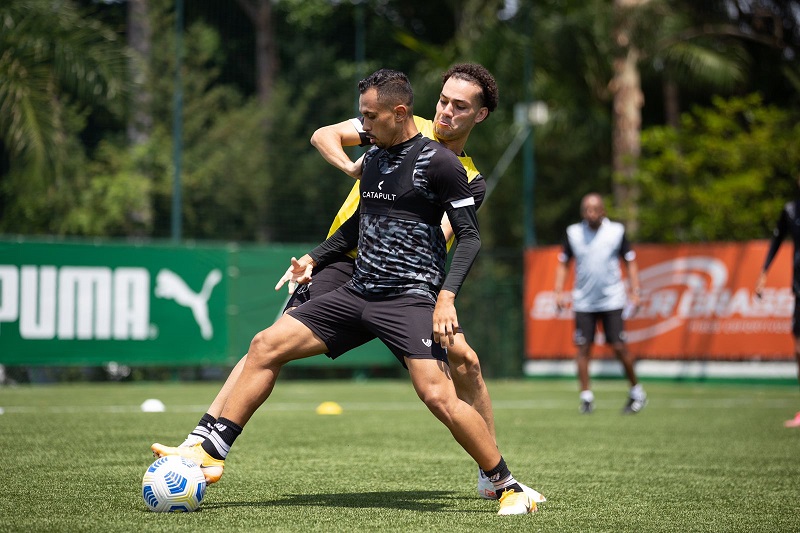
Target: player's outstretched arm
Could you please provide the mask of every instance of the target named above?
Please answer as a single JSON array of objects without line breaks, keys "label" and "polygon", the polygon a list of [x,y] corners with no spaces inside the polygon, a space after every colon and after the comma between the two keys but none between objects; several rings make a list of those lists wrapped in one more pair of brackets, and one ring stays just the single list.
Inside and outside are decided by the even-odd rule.
[{"label": "player's outstretched arm", "polygon": [[360,179],[362,158],[353,162],[344,150],[345,146],[358,146],[361,142],[360,135],[350,120],[322,127],[316,130],[309,141],[315,147],[326,161],[343,172],[356,179]]}]

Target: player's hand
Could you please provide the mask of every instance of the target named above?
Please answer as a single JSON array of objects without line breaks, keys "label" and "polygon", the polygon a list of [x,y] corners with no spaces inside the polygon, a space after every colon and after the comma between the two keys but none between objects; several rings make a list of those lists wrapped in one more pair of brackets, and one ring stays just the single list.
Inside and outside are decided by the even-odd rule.
[{"label": "player's hand", "polygon": [[293,256],[291,259],[291,265],[279,280],[275,287],[276,291],[280,289],[283,285],[288,283],[288,293],[292,295],[298,285],[311,282],[311,276],[314,264],[310,257],[306,255],[299,260]]},{"label": "player's hand", "polygon": [[632,318],[639,312],[640,305],[629,300],[625,305],[622,311],[622,319],[627,320]]},{"label": "player's hand", "polygon": [[443,290],[439,293],[433,315],[433,329],[434,341],[441,345],[445,349],[454,345],[454,340],[456,332],[459,326],[456,310],[454,304],[455,298],[455,294],[447,290]]},{"label": "player's hand", "polygon": [[641,300],[640,293],[633,290],[629,296],[629,300],[633,307],[638,310],[641,304]]},{"label": "player's hand", "polygon": [[766,273],[761,273],[756,283],[754,291],[757,298],[760,299],[762,298],[764,289],[766,284]]},{"label": "player's hand", "polygon": [[557,314],[559,314],[568,308],[568,297],[560,291],[557,291],[555,297],[555,302],[556,310]]}]

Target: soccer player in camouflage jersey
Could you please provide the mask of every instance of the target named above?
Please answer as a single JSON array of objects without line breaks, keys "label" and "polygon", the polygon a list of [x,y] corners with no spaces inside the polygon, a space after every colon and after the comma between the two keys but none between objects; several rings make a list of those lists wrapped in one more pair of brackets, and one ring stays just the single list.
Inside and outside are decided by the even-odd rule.
[{"label": "soccer player in camouflage jersey", "polygon": [[[442,85],[433,121],[415,116],[414,121],[419,130],[427,137],[434,139],[455,153],[465,168],[477,207],[481,206],[486,190],[485,181],[470,157],[463,150],[474,126],[484,121],[498,104],[498,92],[496,83],[490,72],[481,65],[470,63],[455,64],[442,75]],[[482,415],[495,439],[495,427],[491,400],[483,378],[477,353],[468,344],[463,331],[459,330],[454,337],[454,343],[448,347],[448,360],[458,397],[471,405]],[[352,161],[343,148],[347,146],[368,145],[369,141],[363,130],[361,119],[355,118],[318,129],[311,138],[312,143],[329,163],[355,178],[360,177],[361,161]],[[341,281],[347,258],[343,257],[323,269],[316,268],[311,275],[312,285],[302,285],[290,304],[295,304],[328,290],[332,279],[338,276]],[[358,208],[358,183],[356,182],[333,222],[329,236]],[[479,468],[477,490],[481,497],[489,499],[497,498],[492,485]],[[452,244],[452,231],[445,215],[441,224],[449,245]],[[525,486],[537,502],[546,501],[542,495]]]},{"label": "soccer player in camouflage jersey", "polygon": [[[515,480],[494,443],[485,422],[472,407],[458,398],[446,367],[447,355],[443,346],[451,342],[459,323],[453,302],[481,246],[474,204],[463,167],[452,152],[421,136],[413,122],[413,92],[404,73],[382,69],[359,83],[359,106],[364,119],[364,129],[376,145],[365,158],[357,233],[340,232],[308,254],[320,262],[359,246],[353,277],[346,285],[284,314],[270,327],[254,336],[243,368],[210,435],[196,446],[172,448],[155,443],[151,448],[158,456],[179,455],[198,462],[210,483],[221,478],[225,458],[250,417],[270,395],[282,366],[290,361],[323,353],[337,356],[376,337],[382,340],[409,372],[414,389],[429,409],[450,431],[455,439],[489,476],[500,496],[500,515],[526,514],[535,510],[537,505]],[[445,272],[445,239],[438,225],[446,211],[458,241],[449,272]],[[298,275],[305,272],[307,265],[295,260]],[[393,232],[399,229],[405,238],[395,238]]]},{"label": "soccer player in camouflage jersey", "polygon": [[[792,326],[792,334],[794,338],[794,351],[798,366],[798,379],[800,380],[800,239],[800,196],[794,200],[785,204],[778,219],[762,269],[756,284],[755,291],[757,297],[761,298],[766,284],[767,272],[781,245],[787,236],[791,236],[794,244],[793,265],[793,280],[792,287],[795,297],[795,302]],[[784,426],[788,428],[800,427],[800,411],[793,418],[784,422]],[[800,187],[800,174],[797,181]]]},{"label": "soccer player in camouflage jersey", "polygon": [[[464,167],[477,208],[482,204],[486,190],[485,181],[470,157],[463,150],[474,126],[484,121],[498,104],[498,92],[496,83],[490,72],[481,65],[470,63],[452,65],[442,76],[442,85],[433,121],[414,115],[414,123],[424,136],[435,140],[456,154]],[[492,436],[496,440],[492,404],[482,374],[478,355],[467,342],[463,331],[459,330],[454,337],[454,344],[448,347],[448,361],[458,397],[476,409],[486,422]],[[311,142],[330,163],[352,177],[360,178],[362,161],[351,161],[343,148],[347,146],[368,146],[372,144],[363,129],[363,118],[359,117],[320,128],[312,135]],[[291,296],[285,309],[291,309],[310,299],[334,290],[348,282],[352,276],[356,250],[353,249],[324,265],[318,266],[297,285],[290,267],[287,277],[281,279],[276,290],[289,280]],[[196,427],[184,441],[184,445],[193,445],[208,434],[224,406],[228,394],[245,361],[244,357],[232,370],[227,381]],[[357,212],[359,202],[359,184],[357,180],[329,227],[328,238]],[[485,499],[497,499],[494,487],[482,471],[478,469],[477,493]],[[442,221],[442,228],[449,247],[453,241],[453,232],[445,214]],[[523,485],[537,503],[547,501],[542,494]],[[312,277],[314,283],[307,283]]]}]

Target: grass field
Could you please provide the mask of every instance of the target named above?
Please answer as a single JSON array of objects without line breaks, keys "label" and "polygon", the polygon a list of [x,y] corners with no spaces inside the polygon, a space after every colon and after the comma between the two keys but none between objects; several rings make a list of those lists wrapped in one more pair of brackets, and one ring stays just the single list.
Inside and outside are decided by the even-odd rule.
[{"label": "grass field", "polygon": [[[641,415],[620,417],[626,386],[615,380],[596,382],[597,409],[592,416],[579,416],[573,380],[490,382],[501,450],[516,477],[549,498],[533,516],[496,517],[497,503],[480,500],[475,493],[476,466],[415,396],[408,381],[279,382],[272,397],[255,415],[229,455],[223,480],[211,486],[199,513],[159,514],[147,511],[140,495],[142,475],[152,460],[148,447],[154,441],[178,444],[204,411],[220,383],[91,384],[0,387],[0,447],[3,451],[0,528],[3,532],[264,531],[497,531],[594,532],[723,531],[762,532],[800,531],[800,431],[781,426],[800,406],[796,385],[644,382],[651,402]],[[345,408],[341,416],[318,416],[313,409],[325,400],[337,401]],[[168,406],[164,413],[140,413],[139,406],[146,398],[158,398]]]}]

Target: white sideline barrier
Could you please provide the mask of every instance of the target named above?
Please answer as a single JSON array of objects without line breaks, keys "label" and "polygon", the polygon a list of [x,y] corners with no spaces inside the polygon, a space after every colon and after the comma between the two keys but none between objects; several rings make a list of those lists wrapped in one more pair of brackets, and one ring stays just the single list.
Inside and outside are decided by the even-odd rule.
[{"label": "white sideline barrier", "polygon": [[[641,360],[636,363],[636,373],[641,378],[703,379],[708,378],[731,379],[796,379],[798,367],[794,361],[764,362],[755,361],[741,362],[711,361],[677,361]],[[529,360],[524,363],[524,375],[532,377],[547,377],[576,376],[576,364],[574,360]],[[623,377],[621,364],[615,360],[593,360],[590,364],[590,375],[594,377]]]}]

